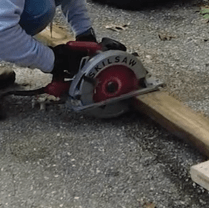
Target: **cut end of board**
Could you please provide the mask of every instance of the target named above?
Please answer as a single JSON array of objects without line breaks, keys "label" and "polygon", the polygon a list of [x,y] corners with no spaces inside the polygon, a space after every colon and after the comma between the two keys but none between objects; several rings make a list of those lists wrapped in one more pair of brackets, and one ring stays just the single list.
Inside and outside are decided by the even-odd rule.
[{"label": "cut end of board", "polygon": [[192,166],[190,170],[191,177],[193,181],[201,186],[206,189],[209,190],[209,161],[208,161]]}]

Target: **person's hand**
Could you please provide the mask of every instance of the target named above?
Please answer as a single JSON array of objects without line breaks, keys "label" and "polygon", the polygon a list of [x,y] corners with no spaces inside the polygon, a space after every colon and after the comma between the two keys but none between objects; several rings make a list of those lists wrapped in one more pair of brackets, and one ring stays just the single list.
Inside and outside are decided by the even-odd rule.
[{"label": "person's hand", "polygon": [[70,49],[67,45],[63,44],[53,47],[49,47],[53,50],[55,56],[54,67],[51,73],[53,74],[53,78],[56,79],[62,78],[66,77],[66,74],[68,74],[68,77],[73,77],[78,72],[80,64],[81,59],[85,56],[87,55],[87,54],[83,52],[77,51]]},{"label": "person's hand", "polygon": [[76,37],[76,41],[84,41],[93,42],[97,42],[95,33],[93,29],[94,28],[91,28],[89,29],[83,33],[77,36]]}]

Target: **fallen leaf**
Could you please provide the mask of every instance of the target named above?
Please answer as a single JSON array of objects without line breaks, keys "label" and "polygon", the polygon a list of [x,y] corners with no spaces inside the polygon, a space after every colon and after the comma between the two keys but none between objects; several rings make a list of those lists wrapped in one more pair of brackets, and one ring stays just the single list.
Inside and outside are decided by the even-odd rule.
[{"label": "fallen leaf", "polygon": [[203,17],[203,18],[208,20],[209,18],[209,8],[207,7],[202,7],[200,11],[200,13]]},{"label": "fallen leaf", "polygon": [[204,15],[204,14],[208,14],[209,12],[209,8],[202,8],[200,11],[200,13]]},{"label": "fallen leaf", "polygon": [[170,34],[166,32],[160,32],[158,35],[159,38],[163,41],[172,40],[170,39],[177,38],[175,35]]},{"label": "fallen leaf", "polygon": [[106,28],[107,29],[108,29],[118,32],[124,30],[126,30],[129,24],[120,25],[116,25],[112,24],[111,25],[107,25]]}]

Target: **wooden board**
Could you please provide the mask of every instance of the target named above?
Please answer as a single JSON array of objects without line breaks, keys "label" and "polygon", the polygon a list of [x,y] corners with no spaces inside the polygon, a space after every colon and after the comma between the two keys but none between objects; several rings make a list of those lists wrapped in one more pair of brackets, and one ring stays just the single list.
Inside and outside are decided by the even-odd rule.
[{"label": "wooden board", "polygon": [[209,161],[208,161],[192,166],[190,170],[191,177],[193,181],[200,185],[204,188],[208,190],[209,190]]},{"label": "wooden board", "polygon": [[[149,116],[164,127],[169,131],[178,137],[186,140],[190,142],[197,148],[205,155],[209,156],[209,120],[203,116],[193,111],[174,98],[170,96],[164,92],[159,91],[151,93],[145,95],[139,96],[135,98],[133,103],[136,109],[143,113],[147,114]],[[55,25],[53,28],[52,38],[49,28],[46,29],[41,33],[37,36],[39,40],[49,43],[54,46],[55,45],[68,42],[69,40],[73,40],[73,37],[70,36],[66,30],[60,27]]]},{"label": "wooden board", "polygon": [[146,114],[154,120],[160,124],[169,131],[178,137],[192,143],[197,149],[205,155],[209,157],[209,120],[202,115],[197,113],[188,107],[182,104],[181,102],[170,96],[165,92],[157,91],[148,94],[139,96],[135,98],[133,103],[135,108],[141,112]]},{"label": "wooden board", "polygon": [[35,38],[43,43],[47,44],[45,45],[55,46],[60,44],[64,44],[71,40],[73,40],[73,37],[70,35],[68,30],[62,27],[60,27],[57,25],[53,25],[52,28],[52,34],[50,31],[50,27],[48,27],[42,31],[42,32],[35,36]]}]

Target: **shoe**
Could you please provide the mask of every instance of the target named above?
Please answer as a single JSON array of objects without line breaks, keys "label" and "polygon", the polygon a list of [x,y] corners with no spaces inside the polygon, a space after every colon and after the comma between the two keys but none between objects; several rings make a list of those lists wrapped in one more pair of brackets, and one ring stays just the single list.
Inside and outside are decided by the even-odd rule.
[{"label": "shoe", "polygon": [[8,87],[13,84],[14,84],[16,75],[14,71],[12,70],[1,70],[0,68],[0,89]]}]

